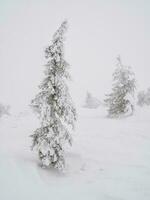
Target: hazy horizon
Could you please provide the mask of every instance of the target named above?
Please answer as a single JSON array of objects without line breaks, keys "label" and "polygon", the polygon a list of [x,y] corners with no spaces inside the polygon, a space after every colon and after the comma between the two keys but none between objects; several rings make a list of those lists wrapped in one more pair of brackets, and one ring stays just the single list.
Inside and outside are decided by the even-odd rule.
[{"label": "hazy horizon", "polygon": [[63,1],[54,1],[50,0],[40,1],[41,0],[34,1],[24,0],[20,1],[16,0],[0,0],[0,10],[1,14],[0,25],[0,89],[1,95],[0,102],[4,102],[14,107],[20,109],[24,106],[30,103],[30,99],[34,96],[43,74],[43,66],[46,62],[44,55],[44,50],[46,46],[50,44],[53,35],[64,19],[68,19],[69,25],[68,32],[66,33],[65,50],[65,56],[70,65],[71,73],[73,81],[71,84],[72,91],[75,102],[81,102],[87,90],[93,93],[97,97],[102,99],[104,95],[111,87],[112,74],[115,67],[115,61],[117,54],[121,55],[122,60],[125,65],[131,66],[136,76],[138,90],[145,89],[150,86],[149,72],[150,62],[149,56],[150,46],[150,42],[149,38],[150,32],[150,1],[98,1],[94,0],[80,1],[73,1],[69,0]]}]

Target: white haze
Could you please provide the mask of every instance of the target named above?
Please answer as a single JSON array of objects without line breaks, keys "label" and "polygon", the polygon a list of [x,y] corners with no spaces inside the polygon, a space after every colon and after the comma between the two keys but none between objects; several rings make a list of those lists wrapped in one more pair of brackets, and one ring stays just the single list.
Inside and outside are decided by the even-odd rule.
[{"label": "white haze", "polygon": [[112,73],[115,67],[115,57],[120,54],[125,65],[131,65],[136,75],[138,90],[146,88],[150,86],[149,70],[150,64],[149,54],[150,50],[150,12],[150,1],[128,1],[116,1],[112,0],[108,1],[92,0],[65,0],[60,1],[56,0],[34,1],[24,0],[20,1],[14,0],[0,0],[0,14],[1,12],[0,26],[0,101],[11,105],[14,110],[21,110],[30,103],[31,98],[35,95],[38,85],[42,79],[43,65],[47,62],[44,58],[44,49],[50,42],[53,34],[65,18],[69,21],[69,27],[66,36],[65,50],[66,56],[66,60],[70,63],[71,67],[72,82],[71,85],[73,97],[77,104],[81,104],[85,96],[87,89],[100,99],[104,99],[104,95],[111,87]]}]

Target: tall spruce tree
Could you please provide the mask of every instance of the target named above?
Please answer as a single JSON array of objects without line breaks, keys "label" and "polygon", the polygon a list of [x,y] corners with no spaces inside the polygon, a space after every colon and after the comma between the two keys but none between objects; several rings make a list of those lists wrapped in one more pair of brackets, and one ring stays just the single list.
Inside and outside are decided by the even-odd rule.
[{"label": "tall spruce tree", "polygon": [[56,32],[53,36],[52,44],[46,48],[45,53],[47,61],[45,72],[45,77],[43,81],[39,87],[40,91],[32,101],[31,106],[38,112],[41,123],[40,127],[36,129],[33,135],[30,136],[33,138],[33,147],[36,147],[38,154],[43,166],[52,166],[55,168],[62,169],[65,165],[64,150],[64,146],[66,142],[72,145],[72,140],[71,131],[74,127],[74,123],[76,119],[76,110],[74,106],[66,83],[66,79],[70,79],[70,76],[67,70],[69,65],[64,58],[64,35],[67,29],[67,21],[64,21]]},{"label": "tall spruce tree", "polygon": [[120,56],[118,56],[117,59],[117,67],[114,73],[113,74],[113,84],[112,91],[110,94],[106,95],[108,97],[104,100],[108,108],[108,116],[111,117],[117,117],[128,114],[133,114],[134,108],[134,94],[136,86],[135,85],[135,79],[134,74],[129,66],[126,66],[122,64]]}]

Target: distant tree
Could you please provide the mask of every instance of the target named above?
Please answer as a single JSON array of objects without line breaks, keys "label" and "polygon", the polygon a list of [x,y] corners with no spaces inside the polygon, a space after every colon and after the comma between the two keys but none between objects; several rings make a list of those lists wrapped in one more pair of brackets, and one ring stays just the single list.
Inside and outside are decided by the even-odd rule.
[{"label": "distant tree", "polygon": [[148,88],[147,91],[140,91],[137,96],[138,101],[137,102],[138,105],[141,106],[148,105],[149,107],[150,103],[150,88]]},{"label": "distant tree", "polygon": [[96,108],[100,106],[100,102],[97,98],[93,97],[91,93],[87,92],[86,96],[85,103],[84,107],[87,108],[93,108],[91,109]]},{"label": "distant tree", "polygon": [[40,91],[32,101],[31,105],[33,108],[39,115],[41,122],[41,126],[36,130],[32,136],[33,140],[33,147],[36,147],[38,154],[43,166],[52,166],[55,168],[62,169],[65,165],[64,150],[64,146],[66,142],[72,145],[72,136],[70,131],[74,128],[74,123],[76,119],[76,110],[73,104],[72,100],[70,96],[68,87],[65,80],[71,78],[67,70],[70,65],[65,61],[64,56],[64,35],[66,31],[67,27],[67,23],[68,22],[64,21],[59,28],[55,33],[53,37],[52,43],[45,51],[46,57],[48,60],[47,65],[46,63],[45,77],[40,87]]},{"label": "distant tree", "polygon": [[146,94],[145,96],[145,91],[140,91],[137,96],[138,102],[136,103],[140,106],[143,106],[145,103],[145,98]]},{"label": "distant tree", "polygon": [[134,102],[133,104],[134,97],[135,87],[136,89],[135,82],[135,78],[134,74],[131,69],[131,67],[126,66],[122,64],[120,56],[118,57],[117,58],[117,67],[114,73],[113,74],[113,84],[112,91],[111,93],[107,95],[106,99],[104,100],[108,108],[108,116],[111,117],[118,117],[127,114],[133,114],[134,108]]},{"label": "distant tree", "polygon": [[9,115],[10,113],[9,112],[10,106],[6,106],[0,103],[0,117],[2,117],[4,115]]},{"label": "distant tree", "polygon": [[148,105],[149,107],[150,103],[150,88],[148,88],[146,94],[145,99],[146,105]]}]

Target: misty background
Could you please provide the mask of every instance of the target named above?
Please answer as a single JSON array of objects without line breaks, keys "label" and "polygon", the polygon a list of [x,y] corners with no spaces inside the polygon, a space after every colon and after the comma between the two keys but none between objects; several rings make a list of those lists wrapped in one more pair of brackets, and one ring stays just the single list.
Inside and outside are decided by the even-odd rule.
[{"label": "misty background", "polygon": [[67,19],[69,23],[68,32],[66,33],[65,50],[65,56],[66,60],[70,65],[70,72],[72,76],[72,81],[70,84],[72,96],[76,104],[81,105],[84,99],[87,89],[101,100],[103,100],[104,96],[111,88],[112,74],[115,68],[116,56],[120,53],[123,64],[131,66],[136,76],[138,90],[145,89],[150,86],[150,80],[149,75],[150,69],[150,61],[149,57],[150,47],[150,2],[147,0],[126,0],[122,1],[108,0],[104,1],[98,0],[43,0],[0,0],[0,11],[1,15],[0,20],[0,101],[10,105],[15,110],[22,110],[28,105],[38,90],[37,86],[40,84],[43,76],[44,65],[46,61],[44,53],[45,48],[50,44],[53,35],[64,19]]}]

